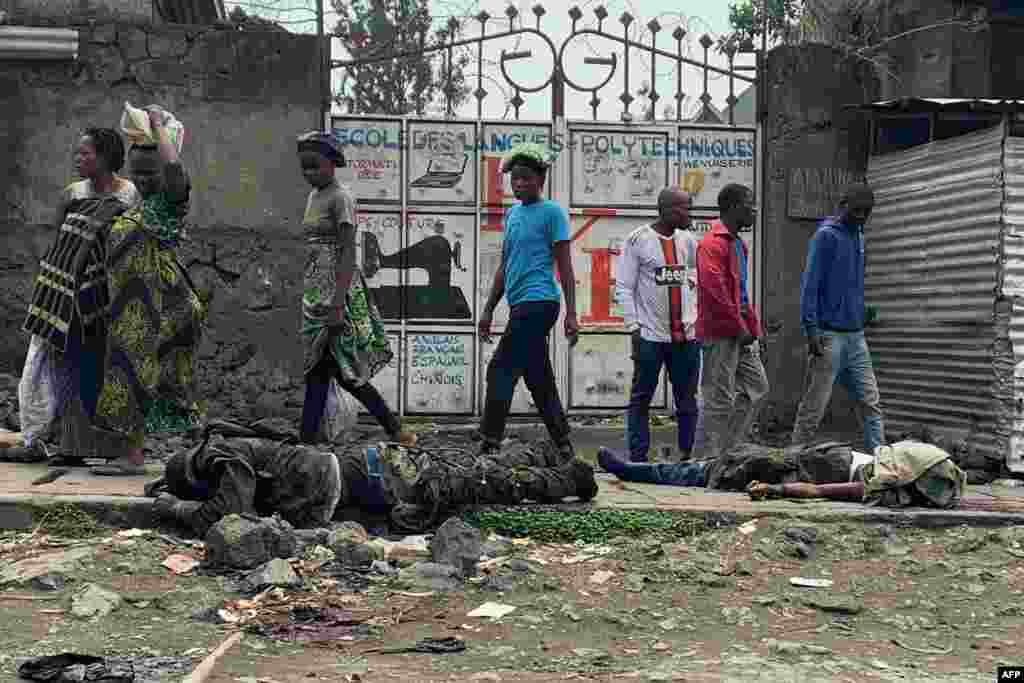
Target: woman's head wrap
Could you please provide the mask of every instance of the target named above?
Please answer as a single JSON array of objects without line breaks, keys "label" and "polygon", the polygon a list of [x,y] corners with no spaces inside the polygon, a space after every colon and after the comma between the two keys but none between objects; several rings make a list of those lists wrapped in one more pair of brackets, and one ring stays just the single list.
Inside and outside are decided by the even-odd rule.
[{"label": "woman's head wrap", "polygon": [[324,132],[314,131],[298,136],[298,151],[314,151],[332,161],[339,166],[344,166],[345,160],[339,140],[333,134]]},{"label": "woman's head wrap", "polygon": [[550,149],[545,146],[535,143],[521,143],[512,147],[505,157],[502,167],[502,173],[508,173],[515,165],[524,165],[542,174],[546,172],[550,166],[554,156]]}]

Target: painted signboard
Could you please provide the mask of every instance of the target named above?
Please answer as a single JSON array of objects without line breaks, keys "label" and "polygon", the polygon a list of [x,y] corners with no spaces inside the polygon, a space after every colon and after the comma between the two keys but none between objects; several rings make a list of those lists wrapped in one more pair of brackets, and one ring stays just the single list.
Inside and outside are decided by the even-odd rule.
[{"label": "painted signboard", "polygon": [[342,185],[347,185],[359,201],[365,203],[401,203],[402,165],[402,122],[393,120],[351,119],[335,118],[333,124],[333,132],[341,144],[347,165],[337,169],[336,176]]},{"label": "painted signboard", "polygon": [[474,409],[474,353],[475,335],[470,333],[431,330],[406,334],[405,409],[406,414],[472,414]]},{"label": "painted signboard", "polygon": [[787,198],[787,216],[794,219],[816,220],[831,215],[835,212],[843,190],[847,185],[864,180],[864,176],[849,170],[840,168],[794,168],[789,170],[789,178]]},{"label": "painted signboard", "polygon": [[[401,369],[404,365],[404,359],[405,355],[400,333],[396,332],[388,332],[388,338],[394,355],[390,363],[382,369],[372,380],[372,384],[380,393],[389,407],[397,411],[401,405]],[[364,415],[369,413],[360,405],[360,413]]]},{"label": "painted signboard", "polygon": [[439,321],[473,325],[473,301],[475,289],[476,218],[471,214],[439,213],[410,213],[406,224],[405,250],[395,257],[397,266],[405,270],[403,314],[406,321]]},{"label": "painted signboard", "polygon": [[625,132],[594,128],[572,130],[570,140],[571,178],[571,202],[574,207],[629,208],[649,209],[656,205],[657,195],[669,182],[669,160],[665,152],[669,142],[669,133],[651,132]]},{"label": "painted signboard", "polygon": [[368,287],[374,296],[382,316],[385,320],[396,321],[401,319],[400,296],[401,287],[404,283],[404,269],[390,266],[395,262],[391,255],[402,252],[402,241],[403,233],[400,212],[376,213],[360,211],[357,216],[357,232],[358,260]]},{"label": "painted signboard", "polygon": [[[503,229],[503,213],[498,210],[494,210],[481,216],[479,238],[480,242],[479,253],[479,268],[477,282],[477,310],[482,312],[490,293],[494,278],[502,263]],[[496,326],[503,327],[508,319],[508,305],[503,297],[494,311],[493,320]]]},{"label": "painted signboard", "polygon": [[674,143],[667,146],[666,153],[678,159],[680,172],[679,183],[682,188],[691,194],[693,208],[717,209],[717,199],[719,192],[729,183],[739,183],[754,189],[755,183],[755,136],[753,131],[729,129],[681,127]]},{"label": "painted signboard", "polygon": [[[540,125],[504,124],[484,124],[479,146],[480,154],[480,175],[481,205],[485,207],[509,207],[515,202],[511,189],[509,175],[501,173],[501,166],[507,152],[517,143],[529,142],[552,147],[551,127]],[[546,187],[546,194],[550,197],[550,182]]]},{"label": "painted signboard", "polygon": [[[570,388],[569,386],[569,409],[614,409],[621,410],[628,407],[633,368],[630,336],[622,333],[600,334],[582,334],[575,348],[570,350],[569,363]],[[663,372],[651,406],[658,410],[667,407]]]},{"label": "painted signboard", "polygon": [[456,204],[475,205],[477,159],[476,154],[476,124],[440,122],[410,122],[408,126],[407,148],[408,184],[408,201],[412,204]]},{"label": "painted signboard", "polygon": [[623,327],[622,308],[617,296],[615,275],[625,238],[637,227],[651,222],[652,218],[619,216],[612,211],[585,210],[574,210],[570,218],[570,234],[573,240],[573,265],[576,278],[576,296],[578,316],[581,327],[588,330],[608,330],[621,331]]}]

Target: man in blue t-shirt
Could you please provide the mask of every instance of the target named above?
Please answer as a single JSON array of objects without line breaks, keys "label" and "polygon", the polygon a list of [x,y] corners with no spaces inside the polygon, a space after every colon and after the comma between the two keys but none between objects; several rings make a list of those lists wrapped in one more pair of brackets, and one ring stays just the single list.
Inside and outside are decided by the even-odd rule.
[{"label": "man in blue t-shirt", "polygon": [[573,456],[568,422],[559,397],[549,350],[549,335],[559,315],[559,286],[555,279],[554,264],[558,266],[566,307],[563,330],[571,346],[577,342],[578,326],[575,303],[575,278],[571,260],[568,216],[556,202],[541,198],[549,164],[547,149],[527,143],[512,148],[501,170],[510,174],[513,193],[519,202],[507,210],[504,219],[504,238],[501,267],[496,272],[491,292],[478,325],[481,339],[490,343],[494,310],[503,296],[507,297],[510,310],[508,323],[488,367],[486,395],[480,430],[485,451],[496,451],[501,444],[516,385],[520,378],[524,379],[552,439],[564,457]]}]

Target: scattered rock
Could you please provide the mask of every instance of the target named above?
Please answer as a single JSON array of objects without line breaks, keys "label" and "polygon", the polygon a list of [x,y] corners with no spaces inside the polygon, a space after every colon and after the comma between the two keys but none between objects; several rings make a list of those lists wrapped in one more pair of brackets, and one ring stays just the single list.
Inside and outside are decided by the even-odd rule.
[{"label": "scattered rock", "polygon": [[211,527],[205,538],[208,562],[211,566],[241,569],[251,569],[262,565],[275,558],[288,558],[296,555],[298,545],[294,530],[289,523],[277,518],[262,518],[257,520],[233,514],[223,518]]},{"label": "scattered rock", "polygon": [[30,584],[33,589],[43,591],[62,591],[66,584],[66,580],[63,575],[56,573],[47,573],[33,578]]},{"label": "scattered rock", "polygon": [[734,573],[738,576],[742,576],[746,577],[753,576],[753,571],[751,563],[744,559],[739,559],[735,561],[735,565]]},{"label": "scattered rock", "polygon": [[71,613],[75,616],[81,618],[103,617],[118,609],[123,603],[122,597],[116,593],[106,590],[95,584],[86,584],[72,599]]},{"label": "scattered rock", "polygon": [[438,529],[430,543],[430,553],[433,563],[446,564],[456,567],[459,571],[461,576],[466,577],[475,576],[482,551],[482,541],[480,531],[456,517],[451,517]]},{"label": "scattered rock", "polygon": [[962,538],[957,540],[950,544],[949,551],[956,554],[965,554],[977,551],[983,547],[987,542],[987,536],[980,533],[970,533]]},{"label": "scattered rock", "polygon": [[487,575],[480,585],[480,590],[488,592],[506,592],[512,590],[515,585],[515,577],[506,575]]},{"label": "scattered rock", "polygon": [[294,571],[289,563],[285,559],[275,558],[247,575],[245,581],[251,591],[260,591],[269,587],[275,587],[294,588],[302,585],[302,580]]},{"label": "scattered rock", "polygon": [[526,574],[533,573],[535,570],[532,564],[528,561],[516,558],[509,561],[506,566],[512,572],[522,574]]},{"label": "scattered rock", "polygon": [[813,527],[788,527],[783,530],[783,537],[787,543],[784,547],[784,552],[788,555],[802,559],[813,559],[816,553],[815,546],[818,540],[818,530]]},{"label": "scattered rock", "polygon": [[598,570],[589,578],[589,582],[595,585],[602,585],[615,576],[614,573],[607,570]]},{"label": "scattered rock", "polygon": [[453,566],[426,562],[421,562],[400,571],[399,578],[417,586],[441,592],[458,590],[462,586],[458,571]]},{"label": "scattered rock", "polygon": [[634,592],[638,593],[643,591],[645,584],[645,577],[631,574],[624,577],[623,583],[624,589],[628,592]]}]

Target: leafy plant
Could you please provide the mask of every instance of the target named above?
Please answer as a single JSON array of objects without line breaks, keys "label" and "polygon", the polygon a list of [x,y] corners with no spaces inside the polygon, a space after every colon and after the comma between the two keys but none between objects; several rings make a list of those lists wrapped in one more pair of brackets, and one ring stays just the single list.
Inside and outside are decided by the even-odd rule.
[{"label": "leafy plant", "polygon": [[[463,51],[454,51],[451,64],[447,63],[447,49],[425,54],[421,50],[458,38],[462,31],[458,21],[449,21],[443,28],[436,28],[428,0],[331,0],[339,18],[334,35],[342,41],[352,60],[366,60],[347,69],[340,93],[334,99],[351,112],[393,115],[424,114],[433,106],[450,98],[453,110],[467,99],[469,92],[464,70],[469,63],[469,56]],[[406,52],[413,53],[402,57],[390,56]]]},{"label": "leafy plant", "polygon": [[695,519],[664,511],[624,510],[605,509],[580,512],[548,510],[474,511],[463,516],[466,522],[485,531],[493,531],[510,537],[529,537],[539,542],[572,542],[601,543],[618,536],[638,537],[655,536],[669,540],[693,537],[703,530],[703,525]]}]

